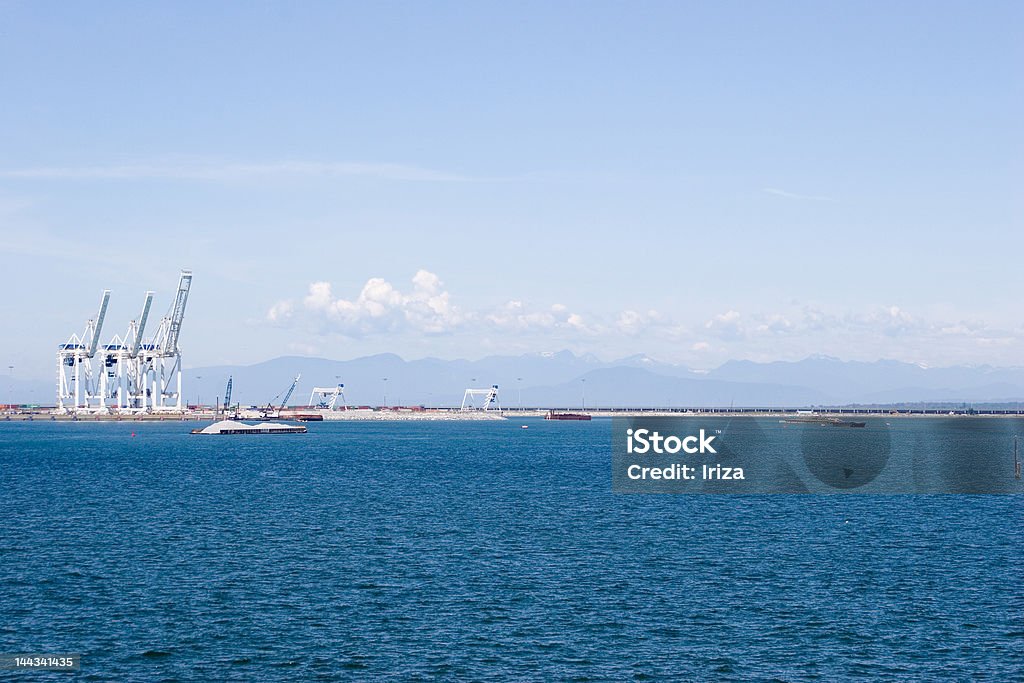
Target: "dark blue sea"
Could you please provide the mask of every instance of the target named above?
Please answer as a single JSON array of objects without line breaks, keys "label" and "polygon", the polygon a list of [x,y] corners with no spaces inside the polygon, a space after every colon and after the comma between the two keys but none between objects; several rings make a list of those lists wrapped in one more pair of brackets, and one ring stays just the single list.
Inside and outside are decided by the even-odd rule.
[{"label": "dark blue sea", "polygon": [[502,423],[318,423],[300,436],[191,436],[192,423],[0,423],[0,652],[82,653],[78,673],[0,672],[1,680],[195,681],[396,680],[814,680],[883,679],[1012,681],[1024,679],[1024,517],[1020,495],[620,495],[610,491],[610,422],[563,423],[521,419]]}]

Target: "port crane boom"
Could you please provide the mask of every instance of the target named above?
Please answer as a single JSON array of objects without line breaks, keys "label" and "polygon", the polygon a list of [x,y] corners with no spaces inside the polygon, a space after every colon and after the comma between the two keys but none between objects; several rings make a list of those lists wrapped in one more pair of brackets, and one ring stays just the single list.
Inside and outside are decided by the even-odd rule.
[{"label": "port crane boom", "polygon": [[280,407],[281,410],[286,407],[287,403],[295,389],[298,382],[301,377],[301,374],[297,374],[285,395]]},{"label": "port crane boom", "polygon": [[261,412],[264,418],[269,417],[276,411],[278,412],[286,406],[302,374],[298,374],[293,380],[290,386],[284,395],[284,398],[280,404],[280,407],[277,407],[277,399],[282,395],[279,394],[273,398]]},{"label": "port crane boom", "polygon": [[226,387],[225,393],[224,406],[224,410],[227,411],[230,406],[231,402],[232,388],[232,376],[229,376]]},{"label": "port crane boom", "polygon": [[102,329],[110,296],[110,290],[104,290],[99,311],[94,323],[91,320],[87,327],[87,333],[89,337],[86,343],[86,356],[90,358],[94,357],[96,351],[98,339]]},{"label": "port crane boom", "polygon": [[147,291],[145,297],[144,305],[140,316],[137,323],[132,323],[130,332],[133,336],[132,346],[129,350],[129,357],[133,358],[137,357],[141,345],[144,332],[153,298],[154,292]]},{"label": "port crane boom", "polygon": [[191,284],[192,276],[191,271],[182,271],[176,296],[170,315],[167,321],[166,337],[161,345],[161,351],[167,355],[177,354],[179,337]]}]

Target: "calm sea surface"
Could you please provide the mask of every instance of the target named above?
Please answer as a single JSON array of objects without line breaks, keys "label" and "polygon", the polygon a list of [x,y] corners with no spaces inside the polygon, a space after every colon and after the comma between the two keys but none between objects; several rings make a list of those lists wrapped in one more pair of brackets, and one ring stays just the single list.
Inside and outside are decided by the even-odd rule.
[{"label": "calm sea surface", "polygon": [[614,495],[610,483],[610,424],[515,420],[504,423],[320,423],[303,436],[203,437],[187,434],[196,423],[0,423],[0,652],[82,653],[79,673],[0,672],[2,680],[341,680],[358,674],[371,679],[578,680],[732,679],[829,680],[857,677],[1011,681],[1024,679],[1024,517],[1021,496],[768,496]]}]

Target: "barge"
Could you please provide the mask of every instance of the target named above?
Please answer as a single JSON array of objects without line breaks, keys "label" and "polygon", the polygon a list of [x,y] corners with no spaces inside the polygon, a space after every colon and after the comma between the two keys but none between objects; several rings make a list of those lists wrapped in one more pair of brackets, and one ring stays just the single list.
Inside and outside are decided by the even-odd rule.
[{"label": "barge", "polygon": [[578,421],[589,421],[592,419],[591,415],[584,413],[556,412],[554,411],[549,411],[545,416],[544,420],[555,420]]},{"label": "barge", "polygon": [[192,429],[191,434],[215,434],[220,435],[249,434],[291,434],[306,433],[308,429],[304,426],[289,425],[278,423],[265,423],[253,425],[231,420],[224,420],[200,429]]}]

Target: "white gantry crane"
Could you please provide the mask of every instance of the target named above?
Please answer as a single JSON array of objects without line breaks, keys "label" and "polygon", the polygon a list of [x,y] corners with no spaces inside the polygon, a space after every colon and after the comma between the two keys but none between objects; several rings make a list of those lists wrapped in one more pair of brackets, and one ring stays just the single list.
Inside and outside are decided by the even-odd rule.
[{"label": "white gantry crane", "polygon": [[93,372],[92,361],[96,352],[110,296],[110,290],[103,290],[99,311],[96,317],[87,321],[85,330],[81,337],[74,333],[65,343],[58,345],[57,364],[57,409],[60,413],[89,411],[94,408],[94,401],[100,400],[100,390]]},{"label": "white gantry crane", "polygon": [[120,413],[129,413],[140,412],[144,409],[145,389],[142,379],[139,353],[142,346],[142,338],[150,311],[154,293],[147,290],[140,318],[130,321],[127,331],[123,338],[115,335],[110,342],[103,347],[104,357],[104,372],[101,378],[100,410],[107,413],[112,409]]},{"label": "white gantry crane", "polygon": [[480,409],[486,411],[490,409],[492,404],[497,406],[500,410],[500,403],[498,400],[498,385],[493,385],[488,389],[474,389],[470,388],[466,389],[463,400],[461,410],[465,411],[477,409],[474,403],[475,397],[484,397],[484,401]]},{"label": "white gantry crane", "polygon": [[319,409],[334,410],[339,397],[341,398],[343,407],[348,407],[344,395],[344,384],[340,383],[333,387],[313,387],[311,393],[309,401],[309,406]]},{"label": "white gantry crane", "polygon": [[178,343],[192,279],[191,271],[182,269],[175,298],[168,312],[162,319],[153,339],[142,344],[139,350],[139,368],[141,409],[157,412],[182,411],[182,361]]},{"label": "white gantry crane", "polygon": [[[176,296],[167,315],[162,319],[156,335],[150,340],[144,342],[143,337],[153,298],[153,292],[146,293],[141,315],[130,323],[124,337],[115,335],[109,343],[100,346],[98,342],[102,329],[111,290],[104,290],[99,312],[95,319],[88,321],[83,336],[74,335],[58,347],[57,410],[62,413],[73,412],[109,413],[112,409],[122,413],[182,410],[181,371],[181,356],[178,343],[192,278],[191,271],[183,270],[180,275]],[[92,363],[98,350],[102,366],[95,372]]]}]

